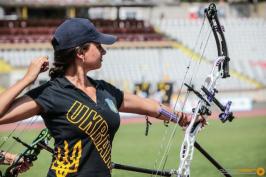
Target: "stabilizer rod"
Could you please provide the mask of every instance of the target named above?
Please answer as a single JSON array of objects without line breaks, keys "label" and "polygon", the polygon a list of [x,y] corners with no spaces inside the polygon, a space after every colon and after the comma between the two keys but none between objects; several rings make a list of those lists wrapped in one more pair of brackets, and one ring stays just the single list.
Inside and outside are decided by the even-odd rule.
[{"label": "stabilizer rod", "polygon": [[202,154],[218,169],[225,177],[232,177],[228,171],[225,171],[227,170],[223,168],[213,157],[209,154],[196,142],[194,144],[195,148],[199,150],[201,153]]},{"label": "stabilizer rod", "polygon": [[160,171],[149,169],[136,167],[125,165],[114,163],[112,161],[112,167],[115,169],[125,170],[130,171],[143,173],[155,175],[160,176],[164,176],[171,177],[171,173],[168,171]]}]

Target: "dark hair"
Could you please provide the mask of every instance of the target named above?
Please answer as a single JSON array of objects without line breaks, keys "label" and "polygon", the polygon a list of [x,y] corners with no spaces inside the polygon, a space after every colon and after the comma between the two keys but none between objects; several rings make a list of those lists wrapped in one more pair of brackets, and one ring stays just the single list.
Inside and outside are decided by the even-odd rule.
[{"label": "dark hair", "polygon": [[54,51],[54,61],[53,65],[54,65],[49,71],[49,76],[53,79],[57,77],[63,77],[65,74],[68,67],[72,64],[73,64],[77,53],[82,53],[88,49],[90,45],[90,43],[86,43],[80,46],[68,49],[61,50],[57,51]]}]

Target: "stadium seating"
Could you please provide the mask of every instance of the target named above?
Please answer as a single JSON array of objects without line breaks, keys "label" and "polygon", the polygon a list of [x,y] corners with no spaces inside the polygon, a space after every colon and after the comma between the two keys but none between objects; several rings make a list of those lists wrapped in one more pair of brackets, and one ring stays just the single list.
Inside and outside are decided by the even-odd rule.
[{"label": "stadium seating", "polygon": [[49,56],[49,58],[53,58],[53,54],[52,50],[39,50],[29,49],[31,50],[25,49],[19,50],[15,49],[11,49],[9,50],[0,50],[0,58],[1,58],[12,66],[18,68],[24,68],[28,66],[30,64],[31,60],[37,57],[44,56]]},{"label": "stadium seating", "polygon": [[[42,43],[46,43],[50,42],[50,40],[56,28],[64,20],[60,19],[56,19],[52,20],[46,19],[39,19],[37,20],[0,20],[0,43],[35,43],[33,42]],[[164,39],[163,35],[156,32],[152,26],[146,23],[142,20],[112,20],[98,19],[94,19],[91,21],[95,24],[99,31],[116,35],[120,41],[159,41]]]},{"label": "stadium seating", "polygon": [[[161,81],[169,81],[174,83],[176,88],[180,88],[182,82],[190,59],[177,49],[171,48],[138,48],[124,49],[119,48],[115,49],[109,49],[103,59],[103,67],[89,74],[97,78],[107,80],[118,85],[124,82],[129,83],[130,90],[135,83],[145,81],[153,83]],[[51,60],[53,57],[53,53],[51,49],[47,50],[2,50],[0,53],[0,58],[4,58],[6,62],[10,64],[14,67],[19,67],[19,68],[28,66],[32,59],[41,56],[48,56]],[[193,77],[193,84],[196,86],[200,86],[211,69],[210,64],[202,63],[199,69],[196,65],[196,62],[193,61],[191,65],[191,69],[187,77],[186,82],[189,82],[190,78]],[[247,83],[236,78],[232,77],[226,81],[226,84],[221,84],[220,86],[223,90],[242,89],[250,89],[255,87]],[[197,73],[197,75],[193,75],[193,73]]]},{"label": "stadium seating", "polygon": [[[150,49],[114,49],[110,50],[103,60],[103,67],[99,70],[91,73],[94,77],[103,78],[119,85],[119,81],[129,81],[135,83],[145,81],[149,82],[154,83],[161,81],[169,81],[174,83],[176,88],[180,88],[183,79],[188,65],[190,60],[181,52],[177,49],[170,48],[158,49],[159,48]],[[190,78],[193,77],[193,83],[195,86],[199,86],[203,83],[204,79],[209,72],[211,68],[209,64],[203,63],[201,64],[200,68],[197,68],[196,62],[192,62],[190,71],[186,80],[186,82],[189,82]],[[222,90],[251,89],[256,87],[246,82],[242,81],[237,78],[232,77],[226,81],[221,81],[218,87]],[[193,75],[193,73],[197,73],[197,75]]]},{"label": "stadium seating", "polygon": [[[231,66],[236,70],[241,73],[246,74],[252,78],[256,79],[265,84],[266,84],[266,73],[265,68],[252,65],[250,64],[259,61],[266,61],[266,52],[265,48],[266,40],[266,20],[258,18],[251,18],[235,19],[229,18],[231,19],[222,19],[220,23],[224,25],[225,31],[225,35],[228,47],[229,55],[231,59]],[[201,54],[205,47],[199,47],[204,45],[209,35],[209,43],[205,50],[204,56],[209,60],[214,60],[217,55],[217,51],[215,41],[210,29],[207,21],[205,21],[205,24],[202,29],[202,34],[199,38],[199,43],[195,46],[195,42],[198,37],[198,34],[202,23],[202,19],[197,20],[175,19],[166,19],[162,20],[158,20],[153,22],[154,25],[167,35],[172,38],[183,43],[183,44],[197,52]]]},{"label": "stadium seating", "polygon": [[[130,87],[136,82],[145,81],[155,83],[163,80],[174,82],[176,88],[179,88],[185,73],[190,59],[179,50],[174,48],[115,48],[113,49],[108,49],[108,53],[104,58],[102,69],[96,71],[90,74],[97,78],[102,78],[121,85],[124,83]],[[266,41],[265,31],[266,29],[266,22],[262,19],[224,19],[220,22],[224,24],[229,53],[231,60],[230,67],[237,71],[265,84],[266,71],[264,66],[259,62],[265,62],[266,51],[264,48]],[[216,58],[217,52],[215,41],[207,24],[202,28],[203,34],[199,39],[198,47],[194,47],[202,22],[199,20],[171,20],[166,20],[156,21],[152,23],[168,36],[180,42],[189,48],[200,53],[204,50],[204,44],[209,36],[209,43],[205,50],[204,57],[208,60],[212,61]],[[13,42],[26,42],[30,43],[38,41],[41,42],[50,40],[49,34],[54,30],[56,25],[61,21],[54,21],[48,22],[46,27],[40,28],[38,22],[28,21],[0,22],[0,41],[10,42],[7,36],[12,36]],[[157,34],[152,26],[143,30],[143,25],[146,24],[142,21],[129,21],[95,20],[94,24],[102,26],[99,29],[104,32],[119,33],[119,39],[122,41],[133,41],[160,40],[163,36]],[[31,60],[36,57],[46,55],[53,59],[53,54],[52,49],[0,49],[0,58],[2,58],[14,67],[24,67],[28,66]],[[221,81],[220,87],[224,90],[251,89],[256,88],[254,85],[234,77],[232,77],[225,82]],[[192,72],[188,73],[188,79],[195,76],[194,84],[199,86],[211,68],[209,64],[204,63],[196,70],[200,72],[194,76]],[[123,29],[124,26],[133,26],[134,28]],[[191,68],[193,68],[197,63],[193,61]],[[110,25],[116,26],[119,28],[110,28]],[[31,34],[29,38],[26,34]],[[6,33],[9,35],[1,35]],[[141,26],[143,31],[141,33]]]}]

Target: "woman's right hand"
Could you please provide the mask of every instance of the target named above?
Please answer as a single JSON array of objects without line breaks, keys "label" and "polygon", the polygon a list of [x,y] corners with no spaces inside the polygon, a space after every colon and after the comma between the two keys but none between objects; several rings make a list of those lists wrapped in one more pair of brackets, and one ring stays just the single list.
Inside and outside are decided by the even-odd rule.
[{"label": "woman's right hand", "polygon": [[19,162],[19,164],[16,168],[17,172],[20,173],[26,172],[26,171],[30,169],[30,167],[34,166],[33,165],[32,162],[28,162],[27,160],[21,159]]},{"label": "woman's right hand", "polygon": [[49,68],[49,63],[47,55],[46,57],[43,57],[37,58],[33,60],[32,60],[27,72],[24,77],[27,81],[31,83],[35,81],[40,73],[43,72],[47,71]]}]

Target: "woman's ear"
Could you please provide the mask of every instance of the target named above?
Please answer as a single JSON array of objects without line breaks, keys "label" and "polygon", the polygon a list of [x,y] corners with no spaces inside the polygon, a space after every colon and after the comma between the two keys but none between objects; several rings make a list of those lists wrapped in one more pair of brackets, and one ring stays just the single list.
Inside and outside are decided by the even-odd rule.
[{"label": "woman's ear", "polygon": [[80,61],[84,62],[85,56],[83,52],[77,52],[76,55],[77,59],[82,60]]}]

